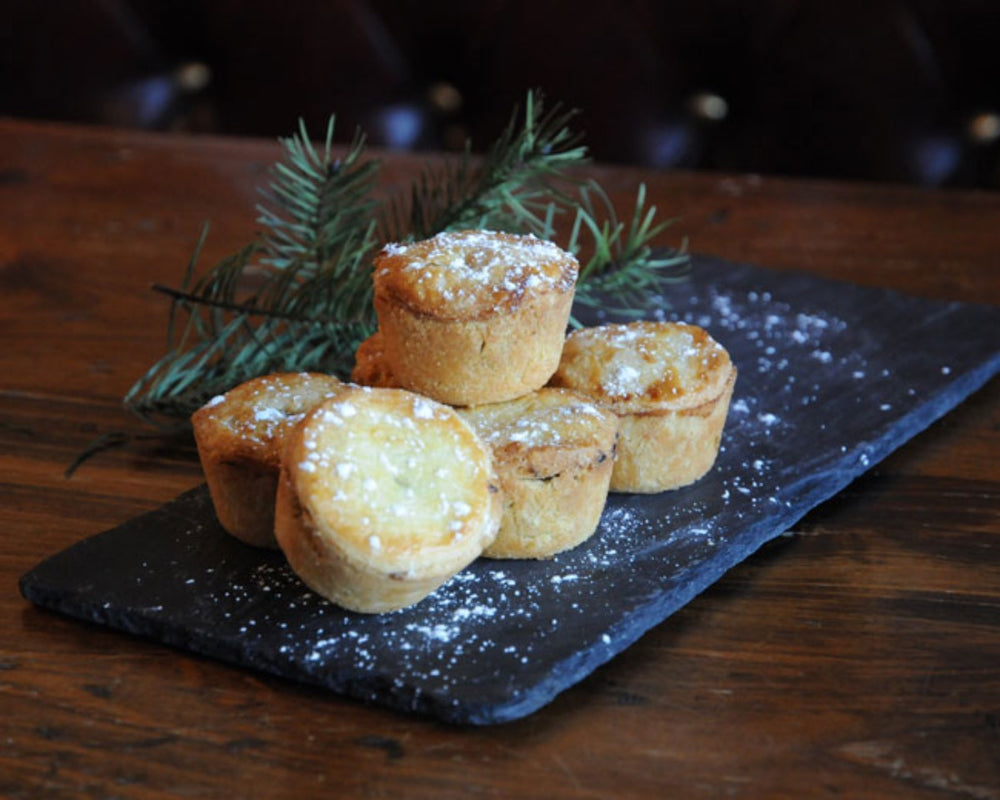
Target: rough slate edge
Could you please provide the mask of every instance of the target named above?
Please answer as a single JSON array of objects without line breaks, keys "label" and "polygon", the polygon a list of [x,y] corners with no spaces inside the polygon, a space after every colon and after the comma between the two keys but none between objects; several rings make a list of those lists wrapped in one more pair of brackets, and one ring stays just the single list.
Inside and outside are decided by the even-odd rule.
[{"label": "rough slate edge", "polygon": [[[484,724],[506,721],[531,713],[621,651],[791,524],[961,401],[1000,370],[1000,340],[981,345],[971,367],[949,379],[902,416],[895,416],[870,440],[859,443],[843,458],[823,470],[807,469],[805,478],[780,488],[787,499],[778,512],[762,516],[741,529],[739,539],[683,573],[683,580],[668,593],[653,593],[606,628],[603,639],[595,639],[553,665],[532,682],[481,702],[468,698],[457,706],[446,697],[420,693],[420,688],[385,685],[384,677],[360,675],[348,668],[338,675],[320,674],[299,662],[275,659],[275,654],[240,636],[220,636],[217,631],[191,624],[173,625],[146,609],[110,605],[87,595],[88,585],[67,588],[61,569],[71,576],[78,558],[85,559],[88,553],[129,558],[129,552],[100,553],[105,544],[126,533],[180,525],[202,527],[211,510],[203,488],[189,493],[158,510],[78,544],[53,557],[22,578],[21,591],[30,600],[49,608],[207,655],[329,688],[364,700],[441,717],[452,722]],[[842,305],[852,293],[870,298],[877,293],[891,303],[915,303],[920,309],[971,320],[962,334],[986,330],[1000,318],[996,309],[906,298],[891,292],[864,289],[791,273],[772,273],[757,267],[699,258],[696,267],[697,280],[722,285],[732,281],[742,287],[757,280],[787,288],[799,283],[797,291],[836,292]],[[205,546],[232,547],[232,542],[222,535],[215,546],[209,541]]]}]

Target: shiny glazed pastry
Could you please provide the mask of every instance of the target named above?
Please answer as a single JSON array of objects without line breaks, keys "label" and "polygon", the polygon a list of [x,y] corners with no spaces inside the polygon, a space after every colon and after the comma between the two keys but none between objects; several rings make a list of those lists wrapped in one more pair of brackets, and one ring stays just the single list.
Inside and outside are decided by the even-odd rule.
[{"label": "shiny glazed pastry", "polygon": [[387,366],[398,385],[452,405],[470,405],[508,400],[542,387],[557,368],[574,293],[579,264],[574,257],[553,244],[533,237],[486,231],[447,232],[412,244],[388,244],[374,260],[374,305]]},{"label": "shiny glazed pastry", "polygon": [[607,497],[615,455],[618,426],[618,417],[579,394],[561,389],[546,388],[507,402],[466,408],[460,411],[491,448],[503,499],[503,516],[497,538],[483,553],[494,558],[547,558],[582,543],[596,531]]},{"label": "shiny glazed pastry", "polygon": [[277,496],[276,537],[291,567],[310,588],[344,608],[365,613],[392,611],[418,602],[479,556],[495,537],[502,513],[489,449],[455,410],[419,395],[399,389],[351,387],[318,406],[291,432],[285,452]]},{"label": "shiny glazed pastry", "polygon": [[578,390],[616,413],[621,421],[618,453],[611,481],[611,491],[653,493],[690,484],[709,471],[716,459],[737,373],[726,350],[702,328],[682,323],[642,321],[625,324],[613,324],[577,330],[567,337],[560,365],[550,384]]},{"label": "shiny glazed pastry", "polygon": [[315,373],[278,373],[252,379],[213,399],[193,414],[191,420],[200,458],[217,517],[226,531],[248,544],[261,547],[277,547],[274,535],[274,505],[281,450],[288,431],[312,408],[322,400],[335,395],[345,387],[335,376]]}]

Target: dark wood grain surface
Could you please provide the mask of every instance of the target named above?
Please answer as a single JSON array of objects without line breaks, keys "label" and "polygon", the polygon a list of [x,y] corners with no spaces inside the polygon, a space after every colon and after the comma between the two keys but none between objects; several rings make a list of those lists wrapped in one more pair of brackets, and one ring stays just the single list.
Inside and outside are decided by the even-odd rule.
[{"label": "dark wood grain surface", "polygon": [[[496,727],[467,730],[388,712],[34,609],[17,594],[17,579],[47,555],[169,500],[202,480],[196,454],[188,441],[148,438],[102,453],[67,479],[63,471],[94,438],[107,432],[149,433],[121,409],[121,396],[164,349],[167,303],[148,289],[153,282],[176,284],[205,219],[212,222],[204,264],[234,250],[252,236],[256,189],[278,151],[273,143],[175,137],[0,121],[0,289],[2,293],[0,430],[3,486],[0,613],[0,796],[15,798],[290,797],[800,797],[1000,798],[1000,385],[996,380],[739,567],[619,657],[527,719]],[[686,238],[695,251],[941,298],[1000,304],[1000,195],[688,173],[592,168],[624,212],[641,180],[664,216],[680,216],[664,243]],[[384,171],[388,183],[409,181],[424,160],[391,155]]]}]

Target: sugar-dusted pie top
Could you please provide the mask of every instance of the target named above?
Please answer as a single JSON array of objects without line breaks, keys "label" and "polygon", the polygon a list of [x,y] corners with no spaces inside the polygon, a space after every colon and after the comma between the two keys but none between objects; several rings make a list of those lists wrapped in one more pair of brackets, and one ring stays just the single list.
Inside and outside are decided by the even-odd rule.
[{"label": "sugar-dusted pie top", "polygon": [[374,264],[375,294],[403,305],[414,312],[445,319],[476,319],[492,313],[513,310],[530,297],[554,292],[565,293],[573,290],[579,269],[577,259],[553,243],[531,236],[481,230],[441,233],[429,239],[407,244],[389,244],[376,256]]},{"label": "sugar-dusted pie top", "polygon": [[514,471],[545,480],[556,476],[565,470],[587,468],[608,458],[613,458],[618,429],[618,416],[581,394],[564,389],[544,387],[538,390],[510,401],[462,408],[459,412],[491,448],[499,463]]},{"label": "sugar-dusted pie top", "polygon": [[285,470],[300,505],[316,527],[321,541],[336,540],[340,549],[362,560],[402,574],[422,575],[439,569],[463,566],[495,537],[494,475],[489,450],[472,429],[452,408],[417,394],[397,389],[349,386],[337,396],[318,405],[292,433],[285,454]]},{"label": "sugar-dusted pie top", "polygon": [[734,370],[728,352],[702,328],[684,323],[639,321],[630,323],[618,323],[577,330],[567,337],[560,365],[550,383],[580,391],[622,413],[639,413],[657,408],[668,409],[692,408],[713,400],[722,393]]},{"label": "sugar-dusted pie top", "polygon": [[192,415],[192,423],[199,445],[217,456],[240,460],[251,460],[277,467],[285,436],[309,411],[323,400],[338,395],[346,386],[333,375],[307,372],[269,374],[251,379],[210,400]]}]

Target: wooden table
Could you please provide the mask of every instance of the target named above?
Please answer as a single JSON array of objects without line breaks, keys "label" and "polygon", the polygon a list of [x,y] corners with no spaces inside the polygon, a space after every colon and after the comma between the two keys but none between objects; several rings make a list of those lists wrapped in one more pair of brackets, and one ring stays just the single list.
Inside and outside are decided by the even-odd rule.
[{"label": "wooden table", "polygon": [[[800,797],[1000,798],[1000,383],[995,381],[747,561],[621,655],[529,718],[496,727],[463,729],[383,710],[62,617],[31,606],[18,595],[17,578],[46,556],[156,506],[202,481],[196,454],[189,442],[148,439],[99,455],[68,479],[64,468],[101,432],[147,430],[121,409],[121,397],[163,350],[167,304],[148,289],[152,282],[176,284],[204,220],[213,221],[203,263],[209,264],[250,240],[256,189],[277,153],[274,143],[165,136],[7,121],[0,123],[0,271],[3,293],[2,403],[3,481],[0,617],[0,795],[11,798],[408,796],[429,797]],[[923,296],[1000,304],[1000,195],[762,178],[593,168],[623,210],[641,179],[664,215],[682,216],[665,241],[687,236],[694,251],[903,290]],[[388,181],[408,181],[422,160],[391,156]]]}]

